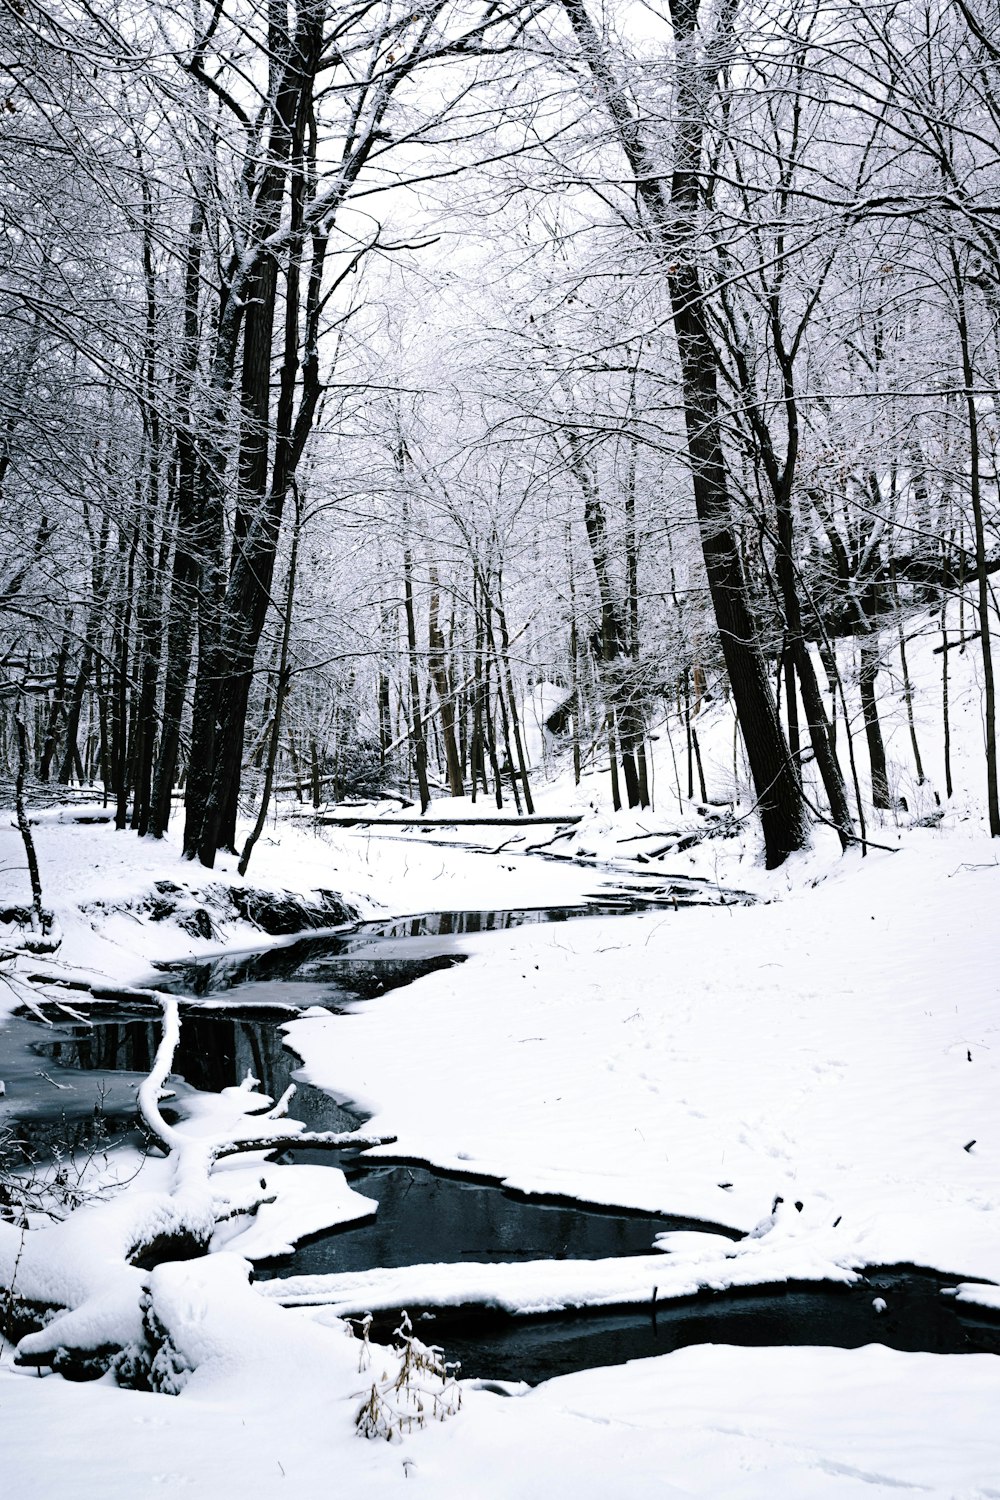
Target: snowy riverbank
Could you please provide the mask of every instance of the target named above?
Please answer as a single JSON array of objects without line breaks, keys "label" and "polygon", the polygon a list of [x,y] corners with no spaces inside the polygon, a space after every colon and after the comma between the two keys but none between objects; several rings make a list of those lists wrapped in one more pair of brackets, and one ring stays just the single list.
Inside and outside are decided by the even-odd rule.
[{"label": "snowy riverbank", "polygon": [[[520,1188],[705,1218],[759,1234],[735,1248],[727,1280],[739,1282],[755,1256],[771,1276],[849,1275],[866,1262],[934,1265],[959,1280],[1000,1277],[1000,1037],[993,952],[1000,869],[991,842],[956,830],[906,832],[898,853],[832,859],[824,847],[766,880],[736,850],[718,869],[736,885],[754,877],[762,904],[591,919],[457,939],[469,961],[337,1017],[313,1015],[290,1025],[308,1078],[359,1101],[373,1113],[370,1129],[399,1137],[391,1152],[502,1179]],[[0,1360],[0,1412],[5,1480],[19,1497],[154,1495],[167,1483],[195,1496],[269,1496],[288,1484],[340,1484],[360,1495],[383,1495],[408,1475],[436,1497],[630,1494],[762,1497],[867,1496],[908,1484],[942,1496],[988,1496],[1000,1472],[994,1417],[1000,1386],[997,1358],[897,1354],[886,1350],[693,1348],[628,1366],[567,1377],[512,1399],[469,1388],[456,1418],[390,1445],[360,1442],[352,1428],[360,1389],[356,1347],[314,1313],[279,1311],[215,1256],[217,1275],[196,1261],[164,1291],[197,1368],[178,1398],[39,1379]],[[251,875],[259,888],[338,891],[360,911],[486,908],[576,901],[597,887],[593,868],[462,851],[413,835],[390,838],[337,829],[321,841],[289,827]],[[41,823],[38,847],[65,939],[50,968],[100,969],[120,982],[140,982],[152,962],[260,940],[246,923],[223,927],[210,942],[128,906],[159,879],[190,882],[192,894],[232,873],[198,874],[170,849],[101,828]],[[727,1284],[718,1245],[683,1236],[663,1261],[662,1288]],[[96,894],[115,914],[80,911]]]}]

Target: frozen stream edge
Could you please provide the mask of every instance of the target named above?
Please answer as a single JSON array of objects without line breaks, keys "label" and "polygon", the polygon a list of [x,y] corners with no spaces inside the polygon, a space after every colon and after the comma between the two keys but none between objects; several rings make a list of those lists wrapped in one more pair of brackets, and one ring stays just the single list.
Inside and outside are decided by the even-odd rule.
[{"label": "frozen stream edge", "polygon": [[741,1241],[728,1255],[693,1259],[661,1253],[593,1261],[543,1260],[520,1263],[471,1263],[435,1264],[320,1276],[300,1276],[254,1283],[261,1296],[287,1307],[324,1306],[337,1316],[348,1317],[403,1307],[436,1308],[469,1306],[525,1317],[589,1308],[640,1305],[696,1295],[699,1291],[762,1287],[792,1280],[846,1284],[858,1280],[858,1268],[820,1259],[812,1248],[792,1270],[786,1248],[751,1240],[748,1252]]}]

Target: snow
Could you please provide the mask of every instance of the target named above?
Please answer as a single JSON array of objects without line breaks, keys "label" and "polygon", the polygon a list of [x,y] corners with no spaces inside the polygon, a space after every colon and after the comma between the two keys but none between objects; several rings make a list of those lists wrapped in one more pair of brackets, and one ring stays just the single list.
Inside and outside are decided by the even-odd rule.
[{"label": "snow", "polygon": [[[141,907],[159,879],[181,886],[191,907],[206,899],[205,889],[220,883],[303,895],[333,889],[364,918],[429,910],[451,911],[580,903],[609,881],[577,866],[559,866],[517,857],[497,861],[449,845],[468,834],[428,828],[414,837],[402,830],[381,833],[370,827],[313,829],[311,818],[282,820],[279,838],[264,834],[245,879],[236,873],[237,858],[220,852],[213,872],[180,860],[176,829],[162,842],[105,826],[83,825],[42,813],[34,830],[47,904],[56,911],[64,937],[59,953],[26,965],[31,973],[50,975],[54,985],[93,977],[133,987],[148,982],[153,965],[295,940],[269,937],[244,920],[217,921],[219,939],[194,937],[172,921],[155,922]],[[22,848],[15,826],[0,819],[0,898],[12,904],[27,900]],[[0,984],[0,1018],[22,1003],[23,991]],[[506,838],[504,829],[484,828],[481,832],[497,846]]]},{"label": "snow", "polygon": [[952,1291],[957,1301],[964,1303],[969,1303],[991,1309],[1000,1311],[1000,1287],[983,1283],[960,1283],[956,1288],[947,1290]]},{"label": "snow", "polygon": [[913,1262],[1000,1280],[1000,1062],[992,926],[1000,895],[1000,873],[990,844],[972,842],[963,849],[931,832],[892,855],[848,856],[831,879],[768,905],[647,914],[520,929],[462,943],[476,950],[468,962],[342,1017],[304,1018],[286,1028],[310,1080],[375,1108],[370,1128],[399,1136],[391,1153],[498,1178],[523,1192],[552,1193],[705,1219],[750,1232],[777,1197],[803,1204],[802,1231],[824,1236],[836,1219],[843,1253],[871,1263]]},{"label": "snow", "polygon": [[[117,1157],[93,1174],[103,1196],[67,1216],[21,1226],[0,1219],[0,1286],[13,1289],[19,1299],[53,1311],[39,1330],[26,1334],[18,1344],[21,1357],[42,1362],[57,1352],[142,1344],[147,1299],[162,1323],[155,1296],[158,1280],[141,1272],[132,1261],[158,1241],[182,1237],[185,1244],[242,1250],[264,1258],[290,1251],[299,1237],[372,1215],[376,1205],[348,1187],[342,1171],[301,1166],[277,1168],[254,1145],[259,1142],[291,1142],[306,1135],[304,1123],[283,1118],[291,1090],[277,1102],[259,1091],[253,1078],[213,1094],[186,1092],[179,1123],[168,1126],[158,1109],[181,1026],[177,999],[164,997],[162,1037],[152,1069],[139,1090],[139,1112],[158,1143],[169,1152],[165,1160],[133,1173],[143,1188],[108,1196]],[[217,1159],[228,1154],[234,1142],[249,1147],[236,1164],[215,1172]]]},{"label": "snow", "polygon": [[[73,1494],[87,1500],[136,1500],[172,1489],[195,1500],[292,1492],[325,1493],[331,1485],[362,1500],[395,1494],[406,1477],[436,1500],[546,1500],[553,1495],[602,1500],[610,1493],[670,1500],[695,1496],[713,1500],[873,1500],[905,1490],[959,1500],[996,1496],[1000,1449],[994,1418],[1000,1398],[1000,1363],[992,1356],[937,1357],[881,1349],[747,1349],[707,1345],[613,1369],[582,1372],[510,1398],[466,1387],[461,1414],[395,1443],[366,1443],[353,1434],[353,1414],[362,1385],[355,1349],[337,1331],[296,1324],[293,1337],[270,1308],[274,1321],[265,1325],[258,1312],[227,1367],[212,1320],[184,1348],[206,1358],[205,1375],[190,1379],[177,1398],[8,1373],[0,1379],[5,1488],[26,1500]],[[202,1313],[221,1322],[219,1286],[201,1286],[202,1295],[178,1286],[193,1325]],[[232,1284],[225,1303],[225,1340],[251,1306]],[[51,1424],[44,1438],[37,1425],[40,1407]],[[271,1378],[253,1378],[261,1359]]]},{"label": "snow", "polygon": [[420,1265],[367,1272],[289,1277],[261,1285],[260,1295],[288,1306],[327,1305],[340,1317],[405,1307],[446,1307],[478,1303],[514,1315],[549,1314],[571,1308],[624,1306],[692,1296],[699,1292],[800,1281],[848,1282],[854,1279],[854,1268],[831,1232],[821,1246],[815,1236],[799,1235],[796,1248],[789,1250],[786,1234],[773,1233],[734,1244],[719,1237],[692,1256],[677,1254],[576,1261],[542,1261],[499,1264]]},{"label": "snow", "polygon": [[[468,961],[336,1016],[313,1010],[285,1028],[308,1079],[371,1110],[370,1131],[399,1139],[377,1151],[501,1181],[519,1190],[694,1218],[705,1226],[660,1236],[647,1254],[621,1260],[425,1266],[251,1284],[247,1260],[278,1254],[301,1235],[372,1212],[335,1166],[278,1166],[260,1154],[213,1160],[225,1135],[282,1128],[269,1102],[246,1086],[211,1097],[185,1092],[170,1160],[148,1160],[131,1184],[45,1230],[0,1225],[0,1282],[73,1309],[22,1343],[22,1353],[139,1337],[143,1308],[152,1307],[164,1334],[156,1394],[35,1376],[0,1349],[0,1436],[4,1492],[29,1500],[146,1498],[170,1487],[193,1497],[270,1497],[290,1483],[380,1497],[412,1479],[437,1500],[705,1496],[715,1500],[835,1500],[912,1490],[953,1500],[1000,1496],[1000,1360],[993,1356],[702,1345],[501,1395],[466,1381],[459,1414],[388,1444],[361,1441],[353,1429],[367,1379],[339,1313],[478,1300],[513,1313],[668,1299],[707,1289],[814,1280],[852,1281],[865,1265],[913,1263],[944,1272],[959,1303],[1000,1312],[1000,1026],[994,932],[1000,894],[1000,856],[982,830],[977,661],[973,652],[952,662],[956,778],[962,788],[935,829],[890,816],[870,830],[878,848],[841,857],[831,834],[770,876],[761,869],[754,827],[645,864],[634,856],[707,817],[687,804],[673,811],[669,746],[657,741],[658,812],[611,817],[597,777],[537,787],[543,812],[584,814],[572,837],[554,845],[649,887],[699,875],[757,895],[757,904],[665,910],[449,938]],[[247,883],[274,890],[337,890],[363,915],[577,903],[613,879],[606,868],[527,855],[549,829],[316,827],[307,818],[285,820],[258,846]],[[58,954],[24,962],[0,990],[5,1011],[19,1003],[27,973],[141,986],[154,963],[266,942],[248,923],[229,921],[212,942],[147,917],[141,899],[159,878],[185,885],[193,904],[211,881],[239,882],[227,858],[210,874],[179,863],[176,847],[50,817],[36,826],[43,881],[65,938]],[[130,1247],[178,1224],[212,1226],[212,1255],[141,1270],[126,1263]],[[710,795],[735,789],[731,721],[717,704],[698,723]],[[938,783],[935,661],[919,640],[910,647],[923,755]],[[907,780],[908,735],[893,686],[885,708],[893,781],[919,816],[934,811],[933,789]],[[6,901],[24,900],[15,831],[0,829]],[[470,805],[446,802],[432,811],[469,816]],[[122,1178],[138,1164],[122,1152]]]},{"label": "snow", "polygon": [[235,1202],[259,1199],[262,1180],[273,1201],[263,1203],[255,1212],[250,1225],[238,1219],[217,1229],[210,1245],[213,1250],[222,1248],[249,1259],[266,1260],[289,1254],[301,1238],[373,1216],[376,1204],[348,1186],[342,1171],[334,1166],[286,1165],[268,1177],[266,1164],[251,1167],[223,1167],[215,1176]]}]

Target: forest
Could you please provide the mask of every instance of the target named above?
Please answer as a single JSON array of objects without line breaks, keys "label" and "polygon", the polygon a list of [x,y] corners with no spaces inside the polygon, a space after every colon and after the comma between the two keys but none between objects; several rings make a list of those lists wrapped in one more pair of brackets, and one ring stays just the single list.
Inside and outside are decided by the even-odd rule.
[{"label": "forest", "polygon": [[[995,612],[1000,274],[1000,52],[991,11],[968,0],[587,6],[582,0],[327,4],[327,0],[4,1],[2,26],[0,512],[0,725],[8,783],[100,786],[120,828],[158,837],[182,818],[184,853],[206,867],[237,842],[237,816],[262,817],[277,796],[312,803],[389,794],[422,807],[445,795],[533,812],[528,735],[538,732],[580,772],[606,767],[616,808],[650,803],[649,732],[665,715],[679,733],[678,792],[731,801],[733,787],[706,785],[696,722],[706,703],[732,697],[748,793],[773,868],[828,823],[847,848],[866,837],[865,809],[897,805],[879,715],[890,645],[908,698],[906,635],[915,610],[938,634],[946,799],[953,792],[948,709],[950,653],[981,640],[989,825],[1000,835],[990,620]],[[912,783],[926,780],[911,713]]]},{"label": "forest", "polygon": [[996,976],[1000,818],[995,681],[1000,553],[1000,9],[984,0],[0,0],[0,1489],[18,1500],[270,1500],[289,1492],[389,1500],[411,1479],[437,1500],[891,1500],[903,1489],[950,1500],[1000,1495],[1000,1036]]}]

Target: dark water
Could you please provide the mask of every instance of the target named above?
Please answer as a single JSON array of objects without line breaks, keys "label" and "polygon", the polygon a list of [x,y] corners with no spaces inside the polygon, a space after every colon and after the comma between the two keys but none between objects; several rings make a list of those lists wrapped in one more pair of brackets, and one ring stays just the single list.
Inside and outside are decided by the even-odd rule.
[{"label": "dark water", "polygon": [[[2,1071],[7,1087],[0,1123],[6,1118],[17,1135],[37,1148],[34,1154],[46,1155],[46,1142],[58,1141],[60,1122],[70,1127],[99,1114],[114,1132],[134,1122],[137,1089],[150,1070],[161,1038],[161,1022],[151,1014],[108,1008],[91,1022],[61,1022],[45,1026],[22,1017],[14,1018],[0,1033],[4,1049]],[[184,1097],[193,1090],[217,1092],[252,1075],[272,1098],[281,1097],[300,1062],[283,1044],[278,1021],[257,1008],[244,1015],[185,1007],[170,1086],[177,1099],[164,1101],[163,1112],[169,1118],[183,1107]],[[351,1130],[363,1123],[363,1113],[339,1104],[325,1092],[300,1084],[289,1108],[289,1116],[303,1120],[312,1130]]]},{"label": "dark water", "polygon": [[[335,1010],[344,999],[366,998],[413,981],[422,975],[462,961],[463,955],[450,940],[461,936],[503,931],[529,925],[567,922],[574,919],[662,909],[662,902],[630,895],[619,901],[595,901],[579,906],[429,913],[391,920],[360,923],[332,934],[310,935],[260,951],[252,951],[163,966],[157,988],[191,996],[207,996],[239,987],[241,1004],[281,997],[293,1005],[321,1004]],[[277,984],[297,986],[294,994],[259,987]]]},{"label": "dark water", "polygon": [[[47,1026],[20,1016],[9,1019],[0,1031],[0,1077],[4,1079],[5,1093],[0,1100],[0,1168],[37,1160],[41,1161],[76,1152],[85,1156],[127,1139],[140,1141],[136,1125],[136,1095],[149,1068],[130,1064],[127,1055],[117,1047],[117,1039],[98,1028]],[[72,1031],[86,1032],[79,1047],[73,1045]]]},{"label": "dark water", "polygon": [[[693,1226],[689,1220],[586,1209],[568,1202],[545,1202],[509,1193],[492,1184],[432,1171],[426,1167],[366,1160],[357,1153],[299,1150],[288,1159],[340,1166],[356,1189],[380,1204],[375,1221],[312,1238],[268,1274],[310,1274],[429,1262],[594,1258],[650,1252],[657,1232]],[[203,1014],[186,1012],[171,1082],[180,1111],[190,1089],[216,1092],[242,1080],[250,1071],[272,1098],[282,1095],[299,1062],[283,1044],[278,1024],[254,1014],[236,1018],[214,1011]],[[128,1015],[102,1018],[91,1025],[65,1024],[30,1039],[29,1055],[50,1077],[73,1081],[73,1099],[90,1099],[117,1079],[124,1079],[122,1111],[134,1112],[134,1091],[150,1069],[161,1035],[157,1021]],[[288,1113],[317,1131],[358,1129],[364,1113],[316,1088],[299,1083]],[[42,1094],[42,1111],[49,1107],[48,1095]],[[115,1064],[127,1071],[116,1076]]]},{"label": "dark water", "polygon": [[[414,1312],[417,1334],[462,1362],[462,1375],[535,1382],[574,1370],[617,1363],[705,1341],[752,1345],[816,1344],[853,1347],[876,1341],[904,1350],[1000,1353],[1000,1322],[941,1297],[942,1279],[911,1268],[872,1273],[861,1286],[775,1287],[748,1293],[712,1295],[644,1308],[513,1319],[478,1308]],[[170,967],[160,985],[187,996],[171,1085],[179,1113],[190,1090],[218,1091],[252,1074],[273,1098],[284,1092],[299,1062],[283,1044],[280,1023],[314,1004],[348,1016],[360,1001],[462,960],[450,941],[457,935],[624,910],[610,903],[602,907],[432,914],[301,939],[265,950]],[[374,1219],[304,1241],[289,1259],[258,1268],[262,1277],[356,1271],[422,1263],[600,1258],[649,1253],[658,1232],[694,1227],[736,1237],[722,1226],[523,1197],[495,1185],[407,1164],[303,1150],[288,1158],[336,1163],[358,1190],[380,1204]],[[50,1027],[19,1016],[0,1032],[7,1096],[0,1107],[0,1125],[12,1122],[35,1155],[46,1155],[99,1121],[107,1139],[132,1127],[137,1087],[151,1067],[162,1032],[156,1008],[130,1005],[94,1008],[83,1021],[57,1017]],[[351,1130],[365,1123],[363,1111],[308,1085],[299,1085],[289,1113],[315,1130]],[[378,1317],[374,1336],[389,1339],[400,1314]],[[871,1304],[879,1295],[888,1305],[880,1316]]]},{"label": "dark water", "polygon": [[[548,1200],[509,1192],[496,1184],[442,1173],[422,1166],[356,1158],[340,1162],[350,1183],[365,1196],[377,1200],[380,1209],[373,1220],[312,1238],[279,1264],[259,1268],[265,1277],[338,1273],[417,1264],[496,1261],[521,1262],[543,1259],[593,1259],[651,1253],[657,1233],[694,1227],[691,1220],[593,1208],[566,1200]],[[321,1160],[319,1153],[295,1152],[294,1160]]]},{"label": "dark water", "polygon": [[[944,1279],[910,1268],[872,1273],[861,1286],[778,1286],[748,1293],[707,1294],[697,1298],[657,1304],[655,1316],[651,1307],[583,1312],[548,1317],[515,1318],[474,1309],[411,1314],[418,1338],[443,1347],[446,1359],[461,1362],[460,1376],[536,1383],[560,1375],[666,1353],[696,1343],[719,1343],[752,1347],[802,1345],[856,1348],[876,1342],[901,1351],[952,1354],[983,1352],[1000,1354],[1000,1323],[941,1296]],[[375,1317],[370,1334],[375,1340],[390,1342],[401,1315],[396,1312]],[[887,1303],[886,1311],[879,1315],[871,1304],[879,1296]]]}]

